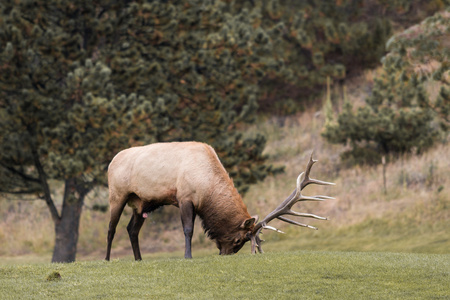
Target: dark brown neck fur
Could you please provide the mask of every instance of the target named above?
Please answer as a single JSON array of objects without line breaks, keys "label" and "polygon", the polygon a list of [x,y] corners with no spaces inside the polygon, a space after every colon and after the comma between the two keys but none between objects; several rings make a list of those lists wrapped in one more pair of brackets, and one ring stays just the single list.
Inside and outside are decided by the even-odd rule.
[{"label": "dark brown neck fur", "polygon": [[202,204],[201,210],[197,212],[202,220],[202,225],[205,231],[211,239],[233,239],[235,231],[239,228],[244,221],[250,217],[244,204],[240,196],[234,186],[230,187],[229,183],[225,184],[217,184],[215,189],[208,200],[207,198]]}]

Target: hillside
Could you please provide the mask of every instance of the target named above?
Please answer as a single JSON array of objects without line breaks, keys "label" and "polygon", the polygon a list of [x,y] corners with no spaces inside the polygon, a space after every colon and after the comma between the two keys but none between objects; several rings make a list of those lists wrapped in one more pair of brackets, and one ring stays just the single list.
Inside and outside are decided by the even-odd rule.
[{"label": "hillside", "polygon": [[[320,136],[325,117],[322,110],[316,109],[285,118],[262,118],[255,124],[249,127],[246,134],[263,133],[268,139],[265,151],[270,157],[270,162],[276,166],[285,165],[285,173],[265,180],[251,188],[244,198],[250,214],[266,215],[291,193],[295,186],[296,178],[304,169],[313,149],[315,158],[319,160],[312,169],[312,177],[337,183],[334,187],[308,186],[305,191],[305,195],[322,194],[338,198],[319,203],[304,203],[296,205],[296,211],[309,212],[328,217],[329,221],[307,220],[303,222],[319,227],[318,231],[298,227],[275,221],[272,225],[288,233],[284,235],[273,232],[265,232],[263,250],[268,251],[295,250],[420,252],[425,253],[449,253],[450,237],[447,232],[450,215],[450,160],[448,144],[439,144],[432,149],[420,155],[407,155],[398,160],[392,159],[386,166],[386,191],[384,191],[382,165],[377,166],[349,167],[342,164],[339,157],[344,148],[326,143]],[[44,201],[17,201],[1,200],[0,208],[0,261],[14,258],[34,261],[43,259],[48,261],[53,247],[54,235],[53,225]],[[173,207],[166,207],[156,212],[146,223],[141,232],[141,249],[144,256],[156,252],[172,252],[176,256],[182,257],[181,251],[184,247],[184,239],[177,209]],[[107,190],[99,189],[88,196],[82,217],[78,254],[78,260],[102,259],[106,246],[106,237],[109,215],[92,209],[96,204],[107,205]],[[126,209],[118,228],[112,251],[112,258],[132,255],[126,228],[130,215],[130,210]],[[217,253],[215,246],[203,233],[200,222],[197,222],[194,237],[193,253]],[[370,74],[366,74],[349,86],[349,98],[354,103],[360,102],[366,94],[364,81],[370,80]],[[249,253],[251,247],[247,244],[240,253]],[[63,192],[55,189],[54,194]]]}]

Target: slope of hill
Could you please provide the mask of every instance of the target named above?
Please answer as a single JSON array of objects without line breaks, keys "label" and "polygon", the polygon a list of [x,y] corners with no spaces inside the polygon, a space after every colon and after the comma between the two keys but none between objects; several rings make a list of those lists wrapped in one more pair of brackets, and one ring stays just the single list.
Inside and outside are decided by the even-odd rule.
[{"label": "slope of hill", "polygon": [[[286,166],[285,173],[253,186],[243,199],[251,214],[259,214],[261,218],[272,210],[293,191],[298,174],[304,170],[310,154],[314,149],[314,157],[320,161],[313,166],[312,177],[337,183],[334,187],[309,186],[304,190],[305,195],[322,194],[338,198],[319,203],[304,202],[295,206],[297,211],[309,212],[328,217],[329,221],[311,220],[301,220],[306,223],[319,227],[318,231],[297,227],[276,221],[272,225],[288,233],[284,235],[273,232],[265,232],[263,248],[267,251],[296,250],[421,252],[426,253],[449,253],[450,239],[448,232],[448,221],[450,217],[450,153],[448,144],[439,144],[427,152],[420,155],[408,155],[398,160],[393,159],[385,166],[386,186],[384,186],[382,166],[347,167],[340,162],[339,155],[346,149],[325,142],[320,135],[325,119],[323,111],[319,109],[280,119],[274,118],[262,119],[248,129],[246,134],[263,133],[267,138],[266,154],[270,155],[272,164]],[[1,200],[0,208],[0,261],[15,256],[34,255],[47,257],[51,254],[54,237],[53,227],[44,201],[15,201]],[[142,254],[179,251],[184,248],[184,240],[178,210],[173,207],[166,207],[152,215],[140,233]],[[78,259],[102,259],[106,246],[106,237],[109,214],[90,209],[97,204],[107,204],[107,190],[100,189],[88,196],[82,218],[78,251]],[[113,258],[132,255],[126,227],[131,214],[129,208],[122,218],[114,241],[112,254]],[[208,253],[216,253],[215,246],[203,233],[200,222],[197,222],[194,235],[193,256],[207,248]],[[370,80],[370,74],[360,79],[349,88],[349,98],[354,103],[360,102],[366,92],[361,80]],[[250,252],[248,244],[241,252],[246,253]]]}]

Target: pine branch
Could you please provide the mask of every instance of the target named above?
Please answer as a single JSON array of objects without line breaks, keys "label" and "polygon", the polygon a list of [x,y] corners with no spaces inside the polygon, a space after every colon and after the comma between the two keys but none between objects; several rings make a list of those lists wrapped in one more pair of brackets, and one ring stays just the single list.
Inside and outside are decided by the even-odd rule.
[{"label": "pine branch", "polygon": [[[40,189],[32,189],[20,190],[16,190],[0,189],[0,193],[10,194],[17,195],[32,194],[36,194],[43,191]],[[35,198],[37,199],[28,199],[31,201],[38,200],[41,198],[39,197]]]},{"label": "pine branch", "polygon": [[0,165],[9,171],[15,174],[20,176],[23,179],[27,181],[38,183],[40,183],[40,182],[39,178],[35,178],[28,175],[10,166],[5,165],[4,163],[0,162]]}]

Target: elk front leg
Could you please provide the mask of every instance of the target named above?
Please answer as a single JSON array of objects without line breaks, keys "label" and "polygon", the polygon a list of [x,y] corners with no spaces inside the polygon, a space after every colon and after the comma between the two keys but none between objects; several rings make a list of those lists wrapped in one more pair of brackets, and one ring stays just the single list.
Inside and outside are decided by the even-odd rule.
[{"label": "elk front leg", "polygon": [[196,216],[193,204],[191,202],[187,202],[185,203],[180,205],[181,220],[185,237],[185,258],[192,258],[191,249],[191,243],[193,234],[195,217],[197,217]]},{"label": "elk front leg", "polygon": [[135,259],[137,261],[142,259],[139,246],[138,236],[141,228],[145,220],[145,219],[142,215],[138,213],[136,209],[134,210],[133,211],[133,215],[127,227],[127,229],[132,247]]}]

